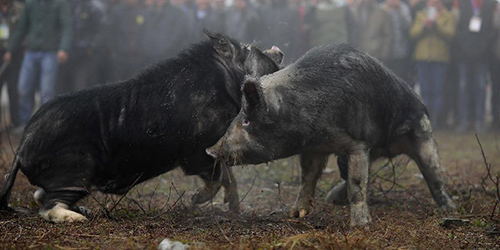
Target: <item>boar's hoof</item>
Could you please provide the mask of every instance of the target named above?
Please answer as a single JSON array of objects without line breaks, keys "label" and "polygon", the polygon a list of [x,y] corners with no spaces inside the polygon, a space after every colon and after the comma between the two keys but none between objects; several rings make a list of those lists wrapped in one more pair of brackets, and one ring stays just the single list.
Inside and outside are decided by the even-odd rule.
[{"label": "boar's hoof", "polygon": [[297,217],[302,218],[306,216],[312,212],[312,207],[309,205],[297,206],[297,205],[293,207],[289,214],[290,217]]},{"label": "boar's hoof", "polygon": [[332,203],[338,205],[347,205],[349,204],[347,194],[347,183],[346,181],[342,181],[342,182],[331,189],[327,195],[326,200],[327,202]]},{"label": "boar's hoof", "polygon": [[56,205],[52,208],[47,210],[43,209],[40,211],[40,215],[45,219],[56,223],[70,222],[78,222],[87,221],[87,218],[81,214],[78,213],[73,211],[69,210],[67,205],[62,203],[56,203]]},{"label": "boar's hoof", "polygon": [[440,212],[446,213],[456,211],[456,206],[453,201],[449,200],[447,202],[439,207]]},{"label": "boar's hoof", "polygon": [[367,204],[364,202],[360,202],[356,204],[351,204],[351,208],[350,209],[351,211],[350,226],[354,228],[355,227],[366,227],[370,224],[372,220],[368,210]]},{"label": "boar's hoof", "polygon": [[302,218],[306,216],[306,215],[310,213],[305,209],[301,209],[299,212],[299,217]]},{"label": "boar's hoof", "polygon": [[193,206],[196,205],[204,203],[214,198],[220,188],[220,185],[217,185],[209,187],[208,186],[198,190],[193,196],[191,200]]}]

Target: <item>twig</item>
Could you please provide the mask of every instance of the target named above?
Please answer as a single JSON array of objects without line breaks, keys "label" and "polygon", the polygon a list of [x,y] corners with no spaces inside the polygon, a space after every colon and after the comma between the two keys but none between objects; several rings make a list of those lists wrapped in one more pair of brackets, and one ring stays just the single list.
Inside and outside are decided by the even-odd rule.
[{"label": "twig", "polygon": [[110,211],[107,209],[105,205],[100,202],[99,201],[92,193],[91,191],[87,189],[87,192],[92,199],[103,209],[106,215],[106,217],[111,218],[112,218]]},{"label": "twig", "polygon": [[135,185],[139,180],[142,177],[143,173],[141,173],[132,184],[128,187],[126,191],[114,205],[109,211],[111,213],[117,206],[128,193]]},{"label": "twig", "polygon": [[482,177],[482,186],[484,190],[488,190],[486,188],[487,185],[486,182],[488,179],[494,184],[496,192],[495,195],[496,200],[492,211],[490,217],[491,220],[498,221],[498,220],[494,218],[497,207],[500,201],[500,174],[497,174],[494,179],[493,175],[492,177],[491,168],[491,164],[487,162],[486,156],[481,143],[477,134],[477,132],[475,135],[480,148],[483,159],[487,172],[486,176]]},{"label": "twig", "polygon": [[238,207],[242,201],[243,203],[243,201],[247,196],[254,186],[255,182],[255,181],[258,176],[259,175],[257,171],[255,171],[256,173],[255,177],[253,178],[251,186],[247,191],[242,198],[238,203]]},{"label": "twig", "polygon": [[[285,212],[284,206],[281,197],[281,186],[280,182],[276,182],[278,191],[278,201],[281,208],[282,212],[285,217],[289,217],[288,216]],[[295,233],[299,233],[298,232],[295,228],[292,227],[288,221],[289,220],[285,220],[286,223],[288,227],[294,231]]]},{"label": "twig", "polygon": [[165,213],[165,214],[169,212],[171,209],[175,207],[175,206],[178,202],[183,197],[185,193],[185,191],[183,191],[182,194],[180,194],[179,198],[174,202],[172,206],[170,206],[170,207]]},{"label": "twig", "polygon": [[152,193],[148,203],[148,210],[151,211],[151,203],[154,196],[158,188],[160,183],[158,182],[154,190],[153,189],[153,193]]},{"label": "twig", "polygon": [[134,199],[130,199],[130,201],[137,205],[142,211],[144,215],[147,215],[147,213],[143,207],[138,203],[140,202],[138,202]]}]

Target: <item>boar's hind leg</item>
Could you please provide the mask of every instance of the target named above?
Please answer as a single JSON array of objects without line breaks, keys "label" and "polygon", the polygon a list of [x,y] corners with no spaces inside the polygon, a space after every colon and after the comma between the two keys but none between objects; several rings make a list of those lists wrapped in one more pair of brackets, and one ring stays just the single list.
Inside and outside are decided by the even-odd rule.
[{"label": "boar's hind leg", "polygon": [[347,190],[347,182],[346,182],[348,175],[348,156],[342,155],[338,155],[337,160],[337,162],[342,180],[342,181],[329,191],[328,195],[327,193],[326,201],[334,204],[341,205],[347,205],[348,203]]},{"label": "boar's hind leg", "polygon": [[192,198],[192,204],[195,205],[204,203],[214,198],[222,185],[224,188],[224,203],[229,202],[229,208],[231,212],[235,213],[239,213],[239,199],[237,191],[237,185],[234,176],[230,167],[223,166],[217,165],[215,168],[201,173],[199,174],[200,178],[204,181],[204,187],[197,191],[197,192]]},{"label": "boar's hind leg", "polygon": [[192,198],[192,204],[195,205],[204,203],[212,199],[216,195],[219,190],[221,186],[221,167],[218,165],[212,169],[199,173],[198,176],[202,179],[204,183],[204,187],[198,190],[197,191]]},{"label": "boar's hind leg", "polygon": [[412,150],[413,151],[410,155],[417,164],[427,183],[429,189],[435,201],[442,210],[454,210],[456,206],[446,193],[444,189],[444,185],[441,176],[442,169],[441,169],[436,145],[432,137],[430,133],[419,136],[415,140],[415,145],[413,145]]},{"label": "boar's hind leg", "polygon": [[371,221],[371,217],[369,213],[367,202],[367,189],[369,174],[369,151],[363,143],[360,143],[351,149],[348,162],[348,171],[347,190],[351,214],[350,219],[351,219],[350,223],[351,227],[368,225]]},{"label": "boar's hind leg", "polygon": [[57,191],[53,192],[47,191],[43,200],[42,208],[40,210],[40,215],[46,220],[58,223],[63,222],[68,222],[85,221],[88,219],[81,214],[68,209],[73,205],[79,200],[87,195],[87,192],[85,191],[63,190],[65,191]]},{"label": "boar's hind leg", "polygon": [[290,217],[303,217],[312,212],[312,205],[314,201],[314,195],[318,179],[320,178],[321,174],[327,163],[329,155],[305,153],[300,156],[301,170],[301,185],[299,193],[293,208],[290,212]]}]

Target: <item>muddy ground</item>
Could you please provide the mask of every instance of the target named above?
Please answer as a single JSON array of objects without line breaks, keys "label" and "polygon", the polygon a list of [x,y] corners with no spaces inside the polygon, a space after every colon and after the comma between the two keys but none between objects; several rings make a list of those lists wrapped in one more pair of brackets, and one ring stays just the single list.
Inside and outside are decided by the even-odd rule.
[{"label": "muddy ground", "polygon": [[[494,194],[496,186],[489,181],[482,185],[482,179],[487,173],[480,148],[474,134],[459,135],[446,132],[437,132],[436,136],[440,151],[441,161],[446,170],[447,188],[458,206],[457,213],[440,214],[416,165],[403,156],[390,161],[382,160],[371,166],[370,209],[374,221],[369,228],[349,229],[349,207],[326,204],[323,200],[330,188],[340,180],[333,155],[317,187],[314,213],[304,218],[288,218],[287,213],[293,203],[298,190],[300,169],[297,158],[284,159],[267,165],[234,167],[239,187],[241,214],[237,215],[228,213],[220,192],[212,202],[195,208],[190,206],[190,198],[202,183],[197,177],[186,176],[178,169],[135,187],[124,197],[95,193],[78,203],[92,209],[88,222],[69,224],[56,224],[45,221],[37,215],[38,208],[32,197],[35,187],[31,186],[23,175],[19,173],[12,195],[11,206],[24,208],[25,213],[0,213],[0,249],[155,249],[163,238],[167,238],[189,244],[192,249],[461,249],[500,249],[500,211],[492,212],[496,200]],[[492,167],[493,178],[500,170],[500,133],[485,133],[479,135],[487,161]],[[18,139],[3,133],[0,160],[0,175],[4,175],[9,168]],[[458,225],[442,226],[442,220],[448,217],[460,219]]]}]

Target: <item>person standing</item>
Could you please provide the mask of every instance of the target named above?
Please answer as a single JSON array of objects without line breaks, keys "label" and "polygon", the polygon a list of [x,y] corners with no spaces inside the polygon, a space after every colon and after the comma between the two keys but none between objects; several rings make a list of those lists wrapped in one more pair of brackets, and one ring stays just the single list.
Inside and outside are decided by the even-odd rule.
[{"label": "person standing", "polygon": [[190,27],[185,25],[189,22],[187,14],[181,10],[176,6],[172,5],[168,0],[155,0],[153,7],[150,11],[144,24],[145,28],[141,39],[141,52],[144,58],[144,64],[147,65],[175,55],[186,46],[186,41],[189,41],[189,37],[191,33]]},{"label": "person standing", "polygon": [[113,9],[110,15],[110,23],[106,32],[108,36],[108,46],[110,46],[111,54],[112,74],[113,76],[111,80],[114,81],[126,80],[143,68],[144,64],[143,56],[141,53],[141,45],[142,35],[145,30],[145,22],[150,17],[144,14],[144,7],[139,0],[121,0]]},{"label": "person standing", "polygon": [[242,42],[252,42],[257,35],[256,28],[258,20],[258,15],[257,11],[253,9],[249,0],[235,0],[234,5],[230,7],[226,12],[225,17],[225,33],[230,36]]},{"label": "person standing", "polygon": [[492,46],[493,55],[490,60],[490,72],[492,84],[491,91],[492,91],[491,104],[492,118],[491,131],[500,131],[500,69],[500,14],[498,10],[497,10],[494,21],[495,25],[495,37]]},{"label": "person standing", "polygon": [[429,109],[430,119],[433,124],[437,124],[440,112],[443,102],[443,92],[448,64],[450,60],[450,49],[451,43],[456,31],[456,25],[455,16],[443,6],[442,0],[428,0],[426,9],[417,12],[415,20],[410,31],[410,35],[415,41],[415,46],[414,57],[416,61],[417,71],[417,79],[420,85],[422,99]]},{"label": "person standing", "polygon": [[391,51],[386,65],[399,77],[412,87],[412,67],[410,55],[411,45],[409,38],[409,33],[412,23],[411,11],[408,5],[400,0],[386,0],[383,6],[384,9],[389,13],[392,26],[393,35]]},{"label": "person standing", "polygon": [[70,10],[69,3],[65,0],[28,0],[18,23],[18,26],[9,45],[7,52],[4,55],[4,60],[10,62],[14,56],[18,55],[24,37],[27,36],[27,49],[24,56],[20,70],[18,90],[19,92],[19,126],[13,132],[21,133],[30,118],[34,107],[34,96],[37,83],[37,72],[40,72],[39,79],[40,88],[41,104],[44,104],[55,96],[55,87],[59,64],[67,61],[68,57],[68,52],[71,46],[72,30]]},{"label": "person standing", "polygon": [[66,65],[67,71],[61,72],[60,77],[62,81],[57,81],[63,85],[68,85],[70,91],[78,91],[97,84],[99,81],[97,73],[102,65],[101,65],[104,43],[104,30],[106,23],[106,12],[104,4],[99,0],[72,0],[71,5],[73,28],[73,39],[71,51],[71,57]]},{"label": "person standing", "polygon": [[357,7],[352,8],[353,17],[356,28],[355,30],[350,32],[350,34],[355,37],[350,39],[356,47],[369,54],[386,63],[389,58],[391,50],[393,37],[393,31],[390,17],[388,13],[379,6],[376,0],[361,0]]},{"label": "person standing", "polygon": [[[459,82],[458,114],[459,124],[456,130],[458,133],[467,132],[472,124],[476,132],[482,131],[484,122],[485,98],[488,69],[488,62],[491,55],[491,45],[494,39],[494,17],[497,4],[495,0],[459,0],[459,18],[457,28],[457,51]],[[473,106],[474,116],[471,115],[470,106]]]},{"label": "person standing", "polygon": [[[18,117],[18,92],[17,88],[19,72],[22,59],[22,54],[20,53],[14,56],[11,56],[10,62],[5,61],[4,58],[0,58],[0,65],[5,64],[4,71],[0,73],[0,93],[4,83],[7,84],[9,102],[10,120],[11,126],[15,127],[19,124]],[[0,26],[0,45],[1,55],[5,54],[12,39],[12,33],[15,31],[24,7],[24,4],[13,0],[0,0],[0,9],[1,13]],[[4,117],[0,117],[1,122]]]}]

